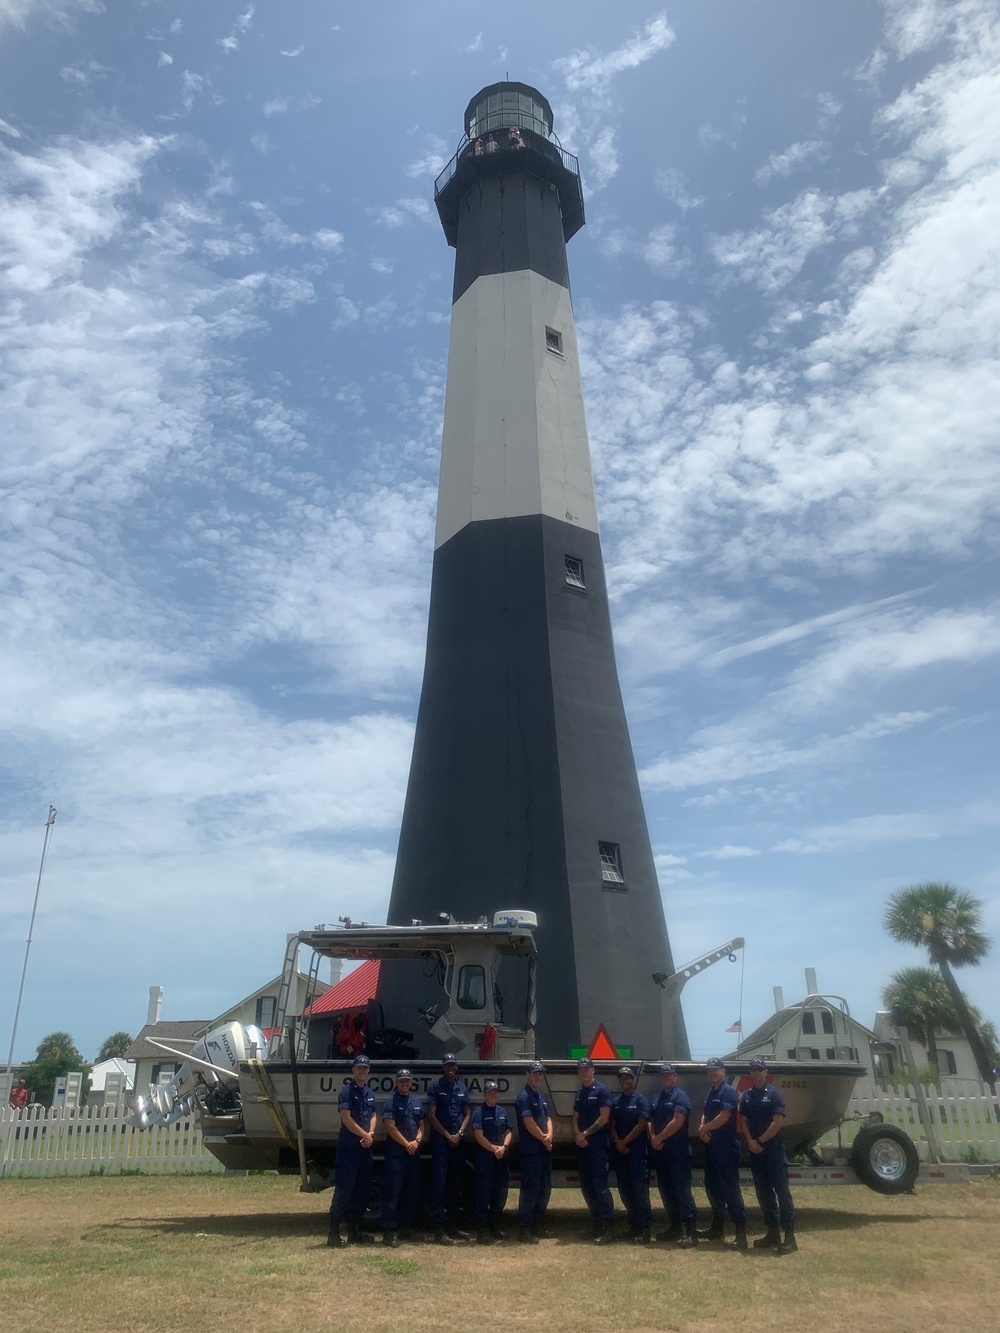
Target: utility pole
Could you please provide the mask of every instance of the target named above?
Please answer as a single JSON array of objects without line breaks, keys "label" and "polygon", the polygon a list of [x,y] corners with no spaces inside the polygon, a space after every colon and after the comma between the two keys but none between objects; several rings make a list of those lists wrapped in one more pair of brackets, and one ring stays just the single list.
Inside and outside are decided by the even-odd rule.
[{"label": "utility pole", "polygon": [[21,1007],[42,881],[47,855],[51,831],[55,823],[57,815],[56,807],[49,805],[41,855],[20,982],[14,1016],[11,1038],[6,1067],[3,1092],[3,1106],[7,1106],[12,1085],[13,1071],[13,1059]]}]

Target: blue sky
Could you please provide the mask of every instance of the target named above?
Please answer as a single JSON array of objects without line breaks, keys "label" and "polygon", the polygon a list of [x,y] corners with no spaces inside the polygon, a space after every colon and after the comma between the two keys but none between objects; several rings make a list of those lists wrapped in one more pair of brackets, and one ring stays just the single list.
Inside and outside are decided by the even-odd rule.
[{"label": "blue sky", "polygon": [[[482,15],[455,4],[102,4],[97,0],[0,0],[0,375],[3,651],[0,664],[0,1019],[10,1023],[48,801],[59,807],[16,1053],[26,1059],[45,1031],[67,1027],[88,1055],[110,1030],[141,1026],[149,984],[166,986],[165,1018],[209,1018],[277,972],[285,933],[348,913],[381,920],[387,901],[422,668],[453,262],[432,207],[432,178],[455,149],[468,97],[507,72],[549,95],[563,144],[580,154],[589,221],[569,250],[620,668],[676,961],[745,934],[744,1028],[767,1016],[775,983],[797,999],[808,964],[869,1023],[888,973],[919,956],[884,939],[879,920],[887,893],[920,878],[950,878],[985,900],[987,929],[1000,936],[996,694],[1000,375],[1000,21],[990,0],[843,0],[834,7],[759,0],[650,4],[512,3]],[[740,967],[723,963],[689,986],[684,1002],[695,1054],[725,1049],[740,1006]],[[961,978],[975,1001],[996,1020],[996,960]]]}]

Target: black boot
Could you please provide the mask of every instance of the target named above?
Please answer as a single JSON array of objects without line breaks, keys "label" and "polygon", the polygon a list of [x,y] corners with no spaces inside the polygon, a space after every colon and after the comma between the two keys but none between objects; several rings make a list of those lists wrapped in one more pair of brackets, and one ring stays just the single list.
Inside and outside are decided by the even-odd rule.
[{"label": "black boot", "polygon": [[494,1239],[498,1242],[506,1240],[507,1234],[505,1230],[497,1223],[490,1223],[489,1228],[490,1232]]},{"label": "black boot", "polygon": [[776,1255],[785,1255],[796,1252],[798,1248],[795,1235],[794,1229],[790,1228],[786,1228],[783,1242],[776,1248]]},{"label": "black boot", "polygon": [[709,1241],[720,1241],[724,1238],[725,1226],[723,1217],[713,1215],[710,1227],[706,1230],[702,1230],[697,1232],[699,1239]]},{"label": "black boot", "polygon": [[348,1237],[351,1244],[371,1245],[375,1243],[375,1239],[373,1235],[363,1230],[363,1223],[358,1221],[348,1223]]},{"label": "black boot", "polygon": [[453,1246],[455,1243],[454,1239],[448,1234],[446,1230],[442,1228],[438,1228],[435,1233],[435,1243],[445,1246]]},{"label": "black boot", "polygon": [[603,1220],[599,1224],[600,1228],[599,1233],[593,1242],[597,1245],[607,1245],[613,1243],[615,1238],[614,1233],[613,1221],[609,1219]]},{"label": "black boot", "polygon": [[780,1232],[776,1226],[769,1226],[763,1236],[759,1237],[753,1241],[753,1248],[758,1249],[765,1249],[777,1247],[781,1242]]},{"label": "black boot", "polygon": [[470,1232],[460,1227],[452,1227],[449,1233],[455,1240],[464,1241],[470,1241],[474,1238]]},{"label": "black boot", "polygon": [[660,1242],[672,1243],[678,1241],[682,1235],[682,1227],[680,1222],[671,1222],[667,1229],[657,1233],[655,1239]]},{"label": "black boot", "polygon": [[387,1248],[398,1248],[400,1245],[400,1240],[394,1230],[385,1230],[383,1237],[383,1246]]},{"label": "black boot", "polygon": [[733,1248],[739,1251],[744,1251],[748,1249],[747,1229],[745,1223],[737,1223],[736,1226],[735,1238],[732,1244]]},{"label": "black boot", "polygon": [[542,1221],[534,1225],[532,1229],[535,1237],[539,1240],[550,1240],[555,1238],[556,1233],[546,1227]]},{"label": "black boot", "polygon": [[329,1228],[327,1243],[328,1248],[346,1248],[348,1244],[348,1240],[342,1236],[339,1223],[331,1222]]},{"label": "black boot", "polygon": [[640,1245],[648,1245],[651,1241],[650,1229],[646,1228],[638,1228],[631,1237],[632,1243]]},{"label": "black boot", "polygon": [[533,1245],[538,1244],[538,1237],[532,1228],[523,1224],[519,1224],[518,1231],[518,1239],[520,1243]]},{"label": "black boot", "polygon": [[683,1248],[695,1248],[699,1243],[699,1235],[694,1222],[684,1223],[685,1227],[685,1233],[677,1242],[678,1247]]},{"label": "black boot", "polygon": [[487,1227],[484,1225],[477,1228],[476,1243],[485,1246],[496,1244],[496,1239]]}]

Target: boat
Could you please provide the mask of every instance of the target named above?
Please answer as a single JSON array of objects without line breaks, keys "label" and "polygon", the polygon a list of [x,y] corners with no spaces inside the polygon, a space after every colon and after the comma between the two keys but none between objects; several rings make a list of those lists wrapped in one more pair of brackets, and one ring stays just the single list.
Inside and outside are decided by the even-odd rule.
[{"label": "boat", "polygon": [[[554,1118],[553,1167],[569,1170],[576,1164],[572,1127],[573,1100],[579,1084],[575,1052],[556,1055],[535,1050],[538,961],[532,911],[500,911],[491,920],[464,924],[447,917],[432,925],[380,926],[344,920],[335,927],[319,927],[289,936],[274,1028],[269,1035],[233,1022],[207,1033],[189,1053],[171,1052],[183,1065],[170,1082],[136,1097],[132,1123],[141,1128],[195,1115],[208,1149],[230,1170],[269,1170],[300,1175],[304,1190],[326,1188],[335,1159],[339,1127],[338,1092],[351,1078],[351,1057],[325,1058],[310,1054],[310,1006],[299,1016],[283,1012],[302,949],[311,953],[309,976],[316,977],[321,958],[380,962],[381,967],[419,966],[425,989],[413,1009],[414,1029],[379,1026],[379,1013],[364,1040],[371,1067],[369,1081],[379,1102],[392,1093],[396,1069],[403,1063],[413,1074],[413,1092],[423,1096],[442,1070],[439,1056],[425,1053],[428,1046],[454,1051],[474,1103],[481,1098],[486,1079],[497,1081],[501,1100],[509,1105],[524,1085],[527,1063],[540,1058],[545,1066],[544,1087]],[[838,1059],[805,1065],[792,1061],[769,1061],[769,1075],[786,1101],[785,1141],[791,1154],[808,1152],[820,1137],[843,1120],[856,1082],[867,1070],[851,1059]],[[618,1068],[626,1063],[636,1071],[637,1089],[651,1099],[659,1089],[661,1060],[615,1050],[613,1058],[595,1058],[598,1078],[615,1088]],[[684,982],[744,943],[736,939],[671,975],[654,974],[665,1005],[675,1004]],[[705,1066],[695,1061],[672,1061],[696,1109],[706,1089]],[[748,1056],[727,1061],[727,1079],[739,1091],[750,1084]],[[697,1163],[704,1147],[693,1132],[691,1141]],[[379,1124],[374,1151],[380,1158],[384,1129]],[[517,1139],[511,1151],[512,1168],[517,1169]]]}]

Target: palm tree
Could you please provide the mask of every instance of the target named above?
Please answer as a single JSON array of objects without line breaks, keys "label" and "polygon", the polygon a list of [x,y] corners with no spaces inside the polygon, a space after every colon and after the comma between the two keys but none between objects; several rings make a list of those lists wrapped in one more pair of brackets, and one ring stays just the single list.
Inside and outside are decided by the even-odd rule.
[{"label": "palm tree", "polygon": [[939,973],[928,967],[908,967],[895,972],[883,992],[883,999],[895,1027],[905,1027],[912,1038],[927,1047],[929,1063],[937,1069],[939,1062],[936,1037],[937,1030],[953,1030],[959,1025],[951,998]]},{"label": "palm tree", "polygon": [[926,948],[931,962],[937,967],[950,996],[960,1026],[970,1045],[981,1078],[995,1089],[996,1079],[990,1058],[967,1003],[954,977],[953,966],[978,965],[991,949],[992,941],[981,929],[981,902],[971,895],[948,883],[927,882],[914,885],[890,895],[884,917],[885,928],[893,939]]}]

